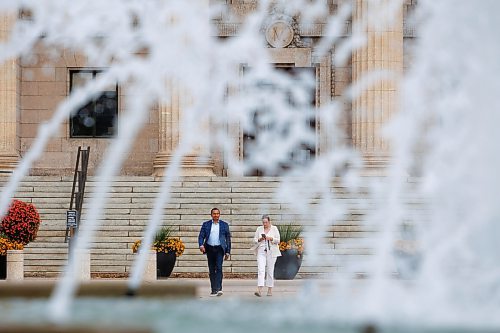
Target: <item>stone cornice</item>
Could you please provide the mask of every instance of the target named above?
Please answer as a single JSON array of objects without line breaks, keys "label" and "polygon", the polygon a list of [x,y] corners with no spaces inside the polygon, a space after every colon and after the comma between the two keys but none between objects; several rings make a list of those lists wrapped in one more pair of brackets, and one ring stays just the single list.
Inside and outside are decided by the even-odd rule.
[{"label": "stone cornice", "polygon": [[[228,22],[214,22],[216,27],[216,31],[218,32],[217,36],[222,37],[229,37],[236,36],[239,30],[242,23]],[[299,32],[300,36],[305,37],[319,37],[323,35],[323,31],[326,25],[325,23],[317,23],[313,24],[298,24]],[[342,33],[342,36],[346,36],[350,35],[350,30],[351,22],[346,20],[344,30]],[[265,27],[261,27],[261,32],[265,32]]]},{"label": "stone cornice", "polygon": [[[212,21],[216,32],[214,35],[220,37],[231,37],[237,35],[244,19],[248,15],[257,10],[258,6],[258,1],[233,1],[231,3],[221,6],[224,8]],[[320,37],[324,35],[324,31],[326,27],[326,18],[316,23],[298,23],[298,34],[302,37]],[[416,37],[415,30],[413,26],[406,24],[406,20],[404,20],[403,32],[405,37]],[[326,0],[329,8],[328,15],[332,17],[336,15],[338,5],[332,0]],[[345,37],[351,35],[351,21],[349,20],[344,23],[344,27],[340,37]],[[279,6],[274,8],[272,5],[269,14],[271,16],[282,13],[281,14],[287,15],[285,8]],[[405,7],[405,13],[413,11],[415,6],[406,4]],[[261,32],[265,31],[266,27],[262,26]],[[216,2],[218,0],[211,0]]]},{"label": "stone cornice", "polygon": [[[218,37],[232,37],[237,35],[242,23],[234,22],[214,21],[213,24],[215,25]],[[300,37],[319,37],[323,36],[323,33],[327,23],[320,23],[304,24],[298,23],[299,33]],[[413,26],[409,25],[404,22],[403,27],[403,31],[404,37],[416,37],[415,30]],[[344,37],[351,35],[351,21],[346,21],[344,24],[344,28],[341,36]],[[260,32],[264,33],[266,27],[262,27]]]}]

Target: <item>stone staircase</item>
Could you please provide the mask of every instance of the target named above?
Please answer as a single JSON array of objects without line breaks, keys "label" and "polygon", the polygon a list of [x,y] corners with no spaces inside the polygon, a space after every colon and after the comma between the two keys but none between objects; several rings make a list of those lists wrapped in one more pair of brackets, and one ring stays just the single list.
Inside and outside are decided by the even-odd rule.
[{"label": "stone staircase", "polygon": [[[184,177],[175,181],[171,189],[171,200],[165,206],[162,224],[175,226],[175,236],[180,236],[186,246],[185,252],[177,261],[173,273],[178,276],[194,276],[206,274],[208,270],[205,256],[199,253],[197,239],[201,223],[210,218],[210,209],[217,206],[221,211],[221,219],[230,223],[232,234],[232,260],[224,264],[225,274],[234,276],[256,274],[256,260],[250,248],[255,228],[261,224],[260,218],[263,213],[269,214],[274,224],[294,222],[304,224],[309,233],[314,233],[318,228],[312,220],[313,214],[304,216],[297,213],[289,203],[283,203],[276,199],[274,193],[281,187],[280,178],[270,177]],[[120,277],[127,276],[135,256],[131,249],[133,242],[141,238],[160,187],[160,180],[153,177],[125,176],[115,179],[97,235],[92,245],[91,256],[91,272],[93,277]],[[63,270],[67,260],[68,244],[64,243],[66,214],[69,204],[72,182],[72,177],[32,176],[24,178],[14,197],[35,204],[41,216],[42,223],[36,240],[25,248],[25,276],[55,277]],[[370,208],[370,204],[366,205],[363,198],[351,196],[333,181],[332,190],[336,192],[338,199],[353,204],[347,217],[339,219],[322,229],[322,244],[318,249],[319,256],[314,258],[306,253],[299,275],[327,274],[337,272],[345,263],[364,261],[371,251],[363,244],[375,231],[361,225],[360,221]],[[82,219],[83,227],[90,198],[95,193],[96,178],[88,177]],[[0,175],[0,186],[4,185],[8,178]]]}]

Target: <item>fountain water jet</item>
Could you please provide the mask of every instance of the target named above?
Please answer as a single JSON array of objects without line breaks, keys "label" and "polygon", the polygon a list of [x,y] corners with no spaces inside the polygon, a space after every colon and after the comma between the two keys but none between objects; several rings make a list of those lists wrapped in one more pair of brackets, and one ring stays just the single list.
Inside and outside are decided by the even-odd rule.
[{"label": "fountain water jet", "polygon": [[[497,68],[498,48],[494,42],[497,25],[493,16],[499,6],[494,0],[481,3],[420,0],[419,40],[415,48],[413,68],[408,73],[402,94],[403,108],[387,132],[393,143],[393,161],[385,178],[356,177],[353,170],[341,171],[344,164],[359,164],[356,153],[348,149],[325,152],[308,167],[300,169],[303,181],[297,181],[294,172],[284,178],[281,199],[294,203],[302,215],[313,213],[319,232],[308,237],[310,244],[319,243],[327,225],[349,214],[350,204],[341,204],[325,179],[341,175],[348,192],[363,194],[363,188],[368,190],[371,202],[379,208],[364,221],[366,226],[375,228],[380,232],[366,243],[375,252],[367,266],[349,266],[332,299],[323,298],[315,305],[306,299],[282,315],[276,314],[277,319],[296,318],[305,313],[328,328],[332,320],[359,322],[372,320],[378,324],[411,326],[466,325],[476,331],[485,327],[484,321],[497,329],[500,324],[494,315],[498,312],[496,255],[495,236],[499,233],[494,221],[500,216],[495,200],[499,186],[495,172],[498,168],[496,124],[499,116],[494,112],[498,80],[490,74]],[[229,41],[214,41],[208,38],[206,24],[198,24],[206,18],[206,7],[174,0],[168,3],[152,2],[143,7],[139,1],[75,2],[68,8],[49,0],[1,4],[0,8],[33,10],[33,21],[14,31],[11,43],[2,54],[2,58],[28,52],[32,38],[17,40],[42,33],[48,37],[42,42],[81,50],[98,63],[111,67],[108,76],[90,85],[80,94],[74,94],[60,107],[51,124],[58,125],[69,112],[103,86],[115,80],[121,83],[136,79],[136,91],[146,91],[149,96],[130,102],[132,120],[130,132],[120,134],[109,155],[118,162],[122,159],[149,105],[164,98],[165,79],[173,77],[189,88],[196,105],[188,111],[185,121],[192,126],[201,118],[205,120],[214,117],[217,124],[222,114],[229,124],[244,123],[254,109],[271,105],[274,111],[266,124],[271,125],[290,120],[291,139],[300,138],[309,131],[296,125],[282,102],[286,93],[301,95],[304,91],[294,91],[295,82],[272,71],[259,31],[270,1],[263,1],[243,25],[239,36]],[[392,277],[393,244],[398,238],[397,229],[405,221],[414,226],[423,261],[412,282],[396,280]],[[144,242],[150,244],[164,204],[169,199],[168,188],[183,155],[204,141],[190,126],[169,168],[156,203]],[[85,249],[105,201],[109,186],[120,163],[101,168],[102,189],[90,205],[94,208],[88,219],[85,244],[78,246]],[[6,206],[19,181],[42,150],[49,132],[41,132],[40,137],[11,179],[11,184],[2,194],[1,208]],[[241,80],[259,87],[262,76],[283,90],[276,89],[276,99],[261,103],[266,90],[226,97],[227,87],[237,86]],[[54,315],[63,315],[74,285],[70,266],[53,302],[63,307],[53,308]],[[253,57],[252,67],[259,75],[241,78],[228,70],[231,65],[239,63]],[[116,28],[109,24],[101,31],[95,27],[88,8],[99,8],[109,15]],[[216,129],[213,143],[227,151],[235,145],[223,131]],[[109,48],[100,49],[101,43],[95,37],[102,33],[117,39]],[[139,284],[142,261],[135,263],[130,287],[134,288]],[[347,41],[332,38],[327,42],[337,45],[359,45],[358,35]],[[361,267],[370,278],[367,282],[349,279]],[[281,144],[277,141],[258,143],[251,163],[259,160],[259,145]],[[84,24],[70,24],[63,17],[85,17]],[[229,155],[229,164],[245,169],[248,165]],[[150,49],[145,59],[133,56],[144,46]],[[178,65],[176,54],[186,54],[185,67]],[[135,16],[141,24],[132,29],[126,24]],[[163,15],[167,18],[169,30],[160,29],[166,23],[157,21]],[[281,159],[269,156],[270,166],[277,166]],[[250,318],[240,315],[239,319],[251,328]],[[418,180],[407,182],[411,172],[417,172]],[[470,160],[476,161],[479,171],[471,167]],[[471,20],[473,11],[482,21]],[[465,281],[475,289],[464,289]],[[191,83],[203,73],[196,86]],[[163,44],[168,39],[171,50]],[[121,34],[120,28],[131,34]],[[412,205],[422,207],[417,212]],[[299,323],[307,327],[306,319]]]}]

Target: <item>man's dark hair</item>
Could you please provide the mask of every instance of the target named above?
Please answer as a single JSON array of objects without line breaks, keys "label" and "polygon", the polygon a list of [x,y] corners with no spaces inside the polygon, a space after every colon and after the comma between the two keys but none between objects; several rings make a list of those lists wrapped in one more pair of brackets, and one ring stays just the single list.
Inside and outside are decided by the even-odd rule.
[{"label": "man's dark hair", "polygon": [[220,214],[220,210],[217,208],[215,207],[211,209],[210,214],[211,216],[213,212],[214,211],[216,210],[219,211]]}]

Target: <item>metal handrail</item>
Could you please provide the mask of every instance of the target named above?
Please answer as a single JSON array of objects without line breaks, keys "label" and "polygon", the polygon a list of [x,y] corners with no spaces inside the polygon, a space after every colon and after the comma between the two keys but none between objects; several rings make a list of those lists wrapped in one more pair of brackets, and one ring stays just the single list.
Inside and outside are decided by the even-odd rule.
[{"label": "metal handrail", "polygon": [[69,216],[67,219],[67,223],[65,237],[65,242],[67,242],[74,237],[78,230],[81,213],[83,205],[83,202],[87,177],[88,164],[90,151],[89,145],[86,150],[79,146],[78,149],[76,162],[73,181],[68,216],[76,211],[76,224],[69,225]]}]

